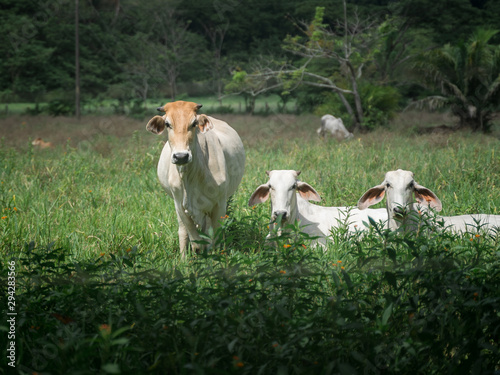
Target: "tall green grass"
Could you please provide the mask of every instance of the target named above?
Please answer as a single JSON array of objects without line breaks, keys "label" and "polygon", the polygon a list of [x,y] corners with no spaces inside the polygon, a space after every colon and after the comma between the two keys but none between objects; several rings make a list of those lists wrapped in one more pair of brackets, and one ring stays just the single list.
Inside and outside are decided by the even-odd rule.
[{"label": "tall green grass", "polygon": [[[269,208],[266,204],[248,208],[247,201],[255,188],[266,181],[266,169],[299,169],[302,179],[318,189],[325,205],[354,205],[365,190],[381,182],[386,171],[398,168],[413,170],[417,182],[433,190],[442,199],[445,215],[479,212],[500,214],[500,158],[497,139],[471,133],[419,136],[374,132],[343,143],[315,139],[316,120],[310,117],[249,118],[232,115],[227,118],[243,137],[247,153],[246,171],[241,186],[230,202],[229,215],[218,232],[210,234],[215,244],[208,253],[192,255],[182,262],[177,253],[177,225],[172,201],[161,191],[155,169],[163,139],[138,130],[120,134],[82,133],[87,135],[50,150],[33,150],[29,145],[13,148],[17,141],[5,138],[0,149],[0,208],[1,284],[7,286],[8,260],[16,262],[17,366],[14,373],[116,373],[131,374],[154,373],[342,373],[492,373],[500,368],[498,337],[500,302],[500,241],[498,234],[476,236],[472,233],[459,236],[433,231],[403,236],[378,228],[363,237],[336,230],[326,252],[312,248],[302,234],[277,239],[277,246],[266,242]],[[5,318],[1,324],[0,347],[7,347]],[[0,373],[10,373],[5,356],[0,357]]]}]

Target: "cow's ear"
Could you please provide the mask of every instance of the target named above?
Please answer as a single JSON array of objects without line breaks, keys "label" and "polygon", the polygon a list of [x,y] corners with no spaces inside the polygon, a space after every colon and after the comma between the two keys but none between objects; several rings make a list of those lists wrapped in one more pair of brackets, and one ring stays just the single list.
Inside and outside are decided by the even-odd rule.
[{"label": "cow's ear", "polygon": [[418,203],[424,206],[429,206],[439,212],[442,210],[442,204],[438,197],[429,189],[425,187],[415,183],[414,188],[415,199],[416,199]]},{"label": "cow's ear", "polygon": [[268,184],[263,184],[265,185],[260,185],[254,192],[251,197],[248,203],[248,206],[253,206],[257,204],[265,202],[269,197],[270,188]]},{"label": "cow's ear", "polygon": [[213,129],[214,126],[212,122],[205,114],[201,114],[197,116],[198,127],[201,133],[204,133],[212,129]]},{"label": "cow's ear", "polygon": [[381,184],[370,189],[366,192],[363,195],[359,200],[357,205],[360,210],[366,209],[368,207],[380,202],[384,197],[385,195],[385,184]]},{"label": "cow's ear", "polygon": [[321,198],[315,189],[310,185],[304,182],[298,181],[297,184],[297,191],[301,196],[303,198],[307,200],[317,201],[317,202],[321,201]]},{"label": "cow's ear", "polygon": [[157,115],[152,118],[148,123],[146,127],[147,130],[155,134],[160,134],[164,131],[165,127],[165,121],[163,117]]}]

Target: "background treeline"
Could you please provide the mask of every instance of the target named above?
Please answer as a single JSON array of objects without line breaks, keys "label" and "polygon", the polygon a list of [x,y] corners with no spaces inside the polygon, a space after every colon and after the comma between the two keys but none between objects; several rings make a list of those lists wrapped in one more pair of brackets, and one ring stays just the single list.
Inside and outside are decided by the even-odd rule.
[{"label": "background treeline", "polygon": [[[128,107],[140,111],[149,99],[161,100],[210,95],[219,100],[220,110],[224,110],[223,96],[232,93],[244,95],[248,112],[253,112],[256,96],[274,93],[280,96],[280,108],[285,110],[287,101],[294,100],[296,111],[322,113],[334,111],[349,116],[354,126],[369,128],[383,122],[396,110],[425,98],[431,106],[438,107],[439,99],[447,98],[444,104],[454,107],[450,96],[461,98],[456,89],[468,98],[467,90],[471,87],[470,76],[478,73],[477,64],[488,64],[488,83],[484,89],[484,77],[476,78],[483,86],[474,88],[473,98],[483,102],[487,94],[488,112],[483,116],[478,104],[460,102],[454,112],[466,111],[468,116],[482,117],[471,127],[487,131],[491,111],[497,110],[498,62],[493,49],[468,72],[465,65],[470,54],[453,55],[453,79],[443,73],[443,65],[451,58],[441,56],[435,64],[428,54],[445,46],[468,48],[482,36],[476,30],[500,30],[500,2],[493,0],[400,0],[348,0],[345,15],[343,1],[247,0],[153,0],[145,2],[134,0],[79,0],[81,86],[82,101],[90,107],[111,98],[117,113]],[[38,103],[46,102],[52,115],[74,112],[75,38],[75,1],[2,0],[0,52],[0,98],[3,103],[26,102]],[[499,34],[492,32],[481,38],[485,45],[496,46],[500,40]],[[307,83],[296,77],[306,70],[316,75],[316,81]],[[453,89],[443,93],[443,83],[436,77],[452,83]],[[319,85],[325,79],[335,82],[335,86]],[[343,99],[336,88],[349,91]],[[350,54],[336,55],[349,46]],[[308,54],[312,49],[316,54],[312,60]],[[352,68],[351,76],[345,71]]]}]

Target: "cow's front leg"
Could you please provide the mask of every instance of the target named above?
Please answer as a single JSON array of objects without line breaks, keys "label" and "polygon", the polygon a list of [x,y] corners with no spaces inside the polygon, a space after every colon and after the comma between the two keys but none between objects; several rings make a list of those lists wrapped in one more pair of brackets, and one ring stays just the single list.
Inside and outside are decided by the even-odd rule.
[{"label": "cow's front leg", "polygon": [[176,204],[176,210],[179,228],[178,232],[179,236],[179,245],[181,253],[182,258],[185,258],[188,245],[191,240],[191,246],[194,251],[199,251],[200,245],[192,241],[200,241],[201,237],[199,236],[196,224],[193,220],[192,216],[181,207]]},{"label": "cow's front leg", "polygon": [[189,238],[188,233],[184,224],[181,220],[178,220],[179,227],[178,230],[179,243],[181,258],[184,259],[186,258],[186,253],[188,246],[189,242]]}]

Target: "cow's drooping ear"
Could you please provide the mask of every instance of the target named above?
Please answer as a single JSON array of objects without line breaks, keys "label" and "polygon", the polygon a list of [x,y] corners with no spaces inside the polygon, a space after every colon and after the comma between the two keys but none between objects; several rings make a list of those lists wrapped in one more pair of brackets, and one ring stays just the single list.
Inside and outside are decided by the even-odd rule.
[{"label": "cow's drooping ear", "polygon": [[248,205],[250,207],[255,205],[261,203],[265,202],[269,197],[270,188],[268,184],[263,184],[258,187],[254,192],[249,200]]},{"label": "cow's drooping ear", "polygon": [[414,192],[415,198],[419,204],[425,206],[429,206],[439,212],[442,210],[442,204],[439,198],[429,189],[416,183],[415,182],[414,188]]},{"label": "cow's drooping ear", "polygon": [[360,210],[364,210],[368,207],[380,202],[384,197],[385,195],[385,184],[382,184],[371,188],[366,192],[363,195],[359,200],[357,205]]},{"label": "cow's drooping ear", "polygon": [[152,118],[148,123],[146,127],[147,130],[155,134],[160,134],[164,131],[165,127],[165,121],[163,117],[157,115]]},{"label": "cow's drooping ear", "polygon": [[297,191],[300,195],[303,198],[307,200],[317,201],[317,202],[321,201],[321,198],[315,189],[310,185],[306,183],[301,181],[297,181]]},{"label": "cow's drooping ear", "polygon": [[197,116],[198,127],[201,133],[205,133],[210,130],[213,129],[214,125],[213,124],[208,117],[204,114],[201,114]]}]

